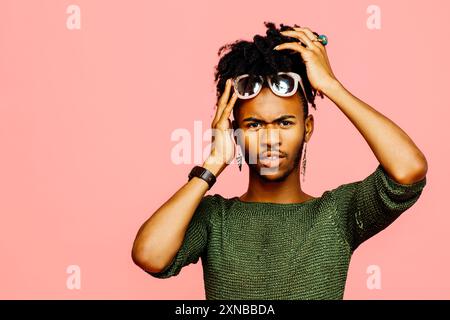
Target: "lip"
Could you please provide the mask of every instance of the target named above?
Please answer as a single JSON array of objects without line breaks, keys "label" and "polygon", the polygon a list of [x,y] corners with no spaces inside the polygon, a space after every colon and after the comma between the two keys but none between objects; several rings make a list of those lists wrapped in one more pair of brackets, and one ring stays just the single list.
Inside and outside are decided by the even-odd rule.
[{"label": "lip", "polygon": [[274,159],[266,158],[261,158],[260,160],[260,164],[265,167],[271,168],[275,167],[279,167],[282,162],[283,160],[284,162],[284,157],[280,157],[279,159],[278,157]]},{"label": "lip", "polygon": [[285,157],[284,154],[281,153],[277,151],[267,151],[260,154],[260,159],[272,157],[276,157],[280,158],[280,159]]},{"label": "lip", "polygon": [[[261,154],[260,159],[259,159],[262,166],[270,168],[274,167],[278,167],[285,157],[284,155],[278,152],[274,152],[268,151],[270,152],[265,152]],[[273,157],[272,159],[270,158]]]}]

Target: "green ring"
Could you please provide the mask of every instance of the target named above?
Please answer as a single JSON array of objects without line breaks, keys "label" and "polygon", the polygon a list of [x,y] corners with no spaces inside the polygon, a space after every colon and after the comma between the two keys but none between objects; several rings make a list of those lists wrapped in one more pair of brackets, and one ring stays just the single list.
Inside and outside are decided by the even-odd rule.
[{"label": "green ring", "polygon": [[318,38],[324,46],[328,44],[328,40],[326,36],[325,35],[322,35],[318,36]]}]

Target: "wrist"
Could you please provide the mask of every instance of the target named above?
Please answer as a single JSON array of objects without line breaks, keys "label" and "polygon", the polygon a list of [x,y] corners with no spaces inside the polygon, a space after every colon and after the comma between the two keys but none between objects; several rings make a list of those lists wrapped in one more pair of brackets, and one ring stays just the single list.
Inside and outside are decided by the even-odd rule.
[{"label": "wrist", "polygon": [[227,164],[220,161],[210,156],[205,161],[202,166],[203,167],[208,170],[212,173],[217,177],[223,171],[227,165]]},{"label": "wrist", "polygon": [[320,91],[328,97],[334,93],[335,92],[343,88],[342,84],[336,79],[334,78],[332,79],[326,83]]}]

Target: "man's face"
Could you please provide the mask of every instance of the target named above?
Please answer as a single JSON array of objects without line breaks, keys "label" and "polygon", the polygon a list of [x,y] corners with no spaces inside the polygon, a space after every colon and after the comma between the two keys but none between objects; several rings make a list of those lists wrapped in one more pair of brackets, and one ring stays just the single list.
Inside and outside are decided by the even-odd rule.
[{"label": "man's face", "polygon": [[[268,88],[264,87],[258,95],[252,99],[239,101],[239,106],[234,113],[235,117],[235,123],[238,134],[236,139],[243,149],[246,161],[249,165],[250,169],[254,171],[267,181],[282,181],[298,166],[301,158],[302,144],[304,139],[305,125],[303,118],[303,109],[300,97],[296,94],[290,97],[280,97],[276,95]],[[309,115],[307,123],[310,134],[312,133],[313,121],[312,115]],[[273,159],[264,158],[264,154],[269,156],[272,151]]]}]

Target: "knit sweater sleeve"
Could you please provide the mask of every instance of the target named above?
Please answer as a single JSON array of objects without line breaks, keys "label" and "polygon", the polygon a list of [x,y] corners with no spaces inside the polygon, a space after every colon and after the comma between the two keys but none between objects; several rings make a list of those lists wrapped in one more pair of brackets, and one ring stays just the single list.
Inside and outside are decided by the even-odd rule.
[{"label": "knit sweater sleeve", "polygon": [[387,227],[418,200],[426,183],[426,177],[412,184],[401,184],[391,178],[380,163],[374,172],[362,180],[341,185],[331,191],[337,204],[338,214],[339,219],[338,223],[343,231],[344,237],[353,251],[362,243]]},{"label": "knit sweater sleeve", "polygon": [[156,273],[147,271],[147,273],[156,278],[166,278],[178,275],[181,269],[185,266],[192,263],[197,263],[200,257],[205,249],[207,244],[208,234],[210,229],[209,225],[210,221],[213,197],[212,195],[206,195],[200,202],[193,215],[186,231],[182,245],[170,264],[163,270]]}]

